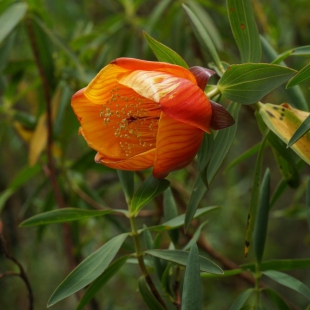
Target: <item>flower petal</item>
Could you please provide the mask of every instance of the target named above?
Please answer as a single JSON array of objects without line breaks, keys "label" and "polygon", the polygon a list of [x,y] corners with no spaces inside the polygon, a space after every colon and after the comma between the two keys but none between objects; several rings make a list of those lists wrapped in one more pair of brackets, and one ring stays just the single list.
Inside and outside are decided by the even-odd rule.
[{"label": "flower petal", "polygon": [[209,132],[210,123],[212,112],[211,106],[209,100],[201,89],[197,85],[186,79],[180,78],[169,74],[151,71],[136,70],[138,71],[123,73],[118,75],[118,80],[120,84],[131,88],[144,97],[159,103],[163,112],[173,118],[181,122],[194,126],[203,130]]},{"label": "flower petal", "polygon": [[111,90],[116,90],[119,85],[116,79],[117,75],[128,70],[122,68],[113,64],[109,64],[103,68],[89,84],[85,90],[85,96],[95,104],[106,104],[111,98]]},{"label": "flower petal", "polygon": [[97,153],[95,157],[95,161],[111,168],[116,169],[134,171],[143,170],[152,167],[154,163],[155,149],[153,149],[125,160],[114,160],[110,158],[106,158],[103,154]]},{"label": "flower petal", "polygon": [[187,124],[201,129],[204,131],[209,133],[212,110],[211,105],[209,100],[201,89],[196,85],[185,79],[180,79],[178,87],[172,92],[164,97],[160,100],[160,104],[163,112],[169,116],[179,121]]},{"label": "flower petal", "polygon": [[202,142],[203,136],[203,131],[187,124],[179,122],[163,113],[160,118],[158,131],[153,175],[158,178],[163,178],[167,176],[170,171],[181,169],[189,164],[195,156]]},{"label": "flower petal", "polygon": [[158,123],[161,111],[154,107],[154,102],[148,100],[140,96],[131,89],[122,87],[118,87],[109,91],[109,99],[102,105],[92,103],[84,94],[84,89],[77,92],[72,98],[72,106],[81,124],[82,128],[80,132],[84,137],[88,145],[106,157],[116,160],[125,160],[154,148],[156,144],[156,138]]},{"label": "flower petal", "polygon": [[186,79],[191,81],[196,84],[196,79],[194,75],[188,70],[180,66],[162,62],[158,62],[148,61],[130,58],[124,58],[118,58],[112,61],[111,64],[116,65],[128,71],[134,71],[138,70],[149,71],[153,71],[171,74],[174,76]]},{"label": "flower petal", "polygon": [[216,73],[212,70],[198,66],[194,66],[189,69],[193,74],[195,76],[198,86],[203,90],[204,90],[208,81],[211,76],[215,74]]},{"label": "flower petal", "polygon": [[218,130],[226,128],[233,125],[235,122],[233,118],[229,112],[222,106],[216,102],[210,101],[212,108],[212,115],[210,125],[211,129]]}]

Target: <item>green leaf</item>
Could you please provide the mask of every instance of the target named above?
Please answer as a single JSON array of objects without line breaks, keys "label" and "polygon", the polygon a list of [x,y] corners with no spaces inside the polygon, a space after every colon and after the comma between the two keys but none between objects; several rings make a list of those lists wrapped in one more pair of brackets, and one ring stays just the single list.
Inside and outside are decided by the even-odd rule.
[{"label": "green leaf", "polygon": [[277,150],[276,150],[272,144],[271,144],[276,161],[278,165],[280,171],[283,177],[289,186],[293,188],[297,188],[299,186],[300,180],[298,170],[295,163],[293,159],[289,160],[286,158],[289,156],[281,156],[284,155],[288,155],[288,149],[284,149],[283,153],[281,153]]},{"label": "green leaf", "polygon": [[28,19],[29,26],[32,31],[29,35],[33,36],[36,43],[36,46],[38,53],[36,56],[39,60],[41,68],[44,72],[45,77],[46,77],[48,82],[51,89],[55,89],[56,83],[54,71],[55,71],[54,64],[53,51],[50,39],[44,32],[41,28],[37,21],[38,19],[43,24],[44,22],[37,17],[36,19]]},{"label": "green leaf", "polygon": [[238,310],[242,308],[242,307],[246,302],[250,296],[254,291],[254,289],[248,289],[246,290],[238,296],[238,297],[234,302],[229,309],[230,310]]},{"label": "green leaf", "polygon": [[188,243],[184,246],[183,250],[185,251],[190,249],[193,244],[197,242],[201,234],[202,230],[204,227],[208,222],[209,221],[204,221],[204,222],[200,224],[198,228],[196,229],[194,234]]},{"label": "green leaf", "polygon": [[267,169],[263,178],[262,183],[260,188],[259,203],[256,220],[253,237],[254,248],[255,252],[256,260],[259,263],[261,263],[263,255],[267,231],[268,221],[269,204],[270,188],[270,173],[269,169]]},{"label": "green leaf", "polygon": [[306,195],[306,207],[307,219],[309,231],[310,229],[310,179],[307,180]]},{"label": "green leaf", "polygon": [[209,52],[215,63],[222,73],[223,71],[224,73],[224,69],[218,54],[210,36],[207,29],[205,27],[201,22],[197,16],[193,13],[191,9],[184,4],[182,4],[182,6],[186,13],[190,21],[195,34],[199,42],[204,45],[204,46]]},{"label": "green leaf", "polygon": [[130,211],[133,216],[136,216],[139,212],[147,203],[167,189],[169,186],[170,182],[164,179],[160,179],[154,178],[151,174],[147,179],[142,182],[136,191],[131,202],[130,207]]},{"label": "green leaf", "polygon": [[290,310],[290,308],[281,297],[280,295],[271,289],[267,288],[265,289],[263,289],[263,290],[276,307],[276,309],[286,310]]},{"label": "green leaf", "polygon": [[291,49],[284,52],[277,56],[277,58],[271,63],[278,64],[280,63],[288,57],[291,56],[309,56],[310,54],[310,45],[306,46],[303,46]]},{"label": "green leaf", "polygon": [[[162,262],[159,258],[153,256],[152,259],[153,264],[152,266],[155,270],[158,279],[161,279],[165,269],[164,263],[163,265]],[[147,249],[155,249],[156,247],[151,233],[144,224],[143,226],[147,229],[144,229],[143,234],[143,238]]]},{"label": "green leaf", "polygon": [[87,289],[80,300],[76,308],[76,310],[83,310],[86,305],[90,302],[102,287],[111,279],[124,264],[128,258],[130,256],[123,256],[111,264],[110,264],[108,268],[106,268],[104,272],[95,280],[93,282]]},{"label": "green leaf", "polygon": [[235,120],[235,124],[218,132],[214,141],[213,153],[208,167],[208,183],[211,183],[218,170],[221,166],[234,140],[237,128],[238,121],[238,117],[241,106],[237,103],[233,102],[228,106],[227,110]]},{"label": "green leaf", "polygon": [[[264,261],[261,263],[260,268],[261,271],[268,270],[276,270],[285,271],[297,269],[308,268],[310,267],[310,259],[275,259],[277,260],[272,260]],[[248,264],[243,264],[239,266],[245,270],[248,270],[255,271],[255,263],[252,263]]]},{"label": "green leaf", "polygon": [[122,188],[124,192],[127,203],[130,203],[134,193],[134,173],[133,171],[129,171],[117,170],[117,173],[119,178],[122,185]]},{"label": "green leaf", "polygon": [[258,152],[260,148],[261,142],[259,142],[252,147],[247,150],[239,156],[236,158],[226,167],[225,172],[225,173],[227,172],[234,167],[245,160],[254,155]]},{"label": "green leaf", "polygon": [[27,3],[13,3],[15,4],[10,5],[8,9],[0,16],[0,26],[1,24],[0,33],[0,45],[4,39],[8,36],[15,27],[22,19],[24,16],[26,12],[28,7]]},{"label": "green leaf", "polygon": [[152,10],[146,21],[145,26],[144,24],[145,33],[151,33],[151,32],[156,24],[157,23],[163,18],[164,11],[168,8],[172,0],[163,0],[159,2],[158,3]]},{"label": "green leaf", "polygon": [[306,66],[297,73],[294,77],[290,79],[286,86],[286,88],[290,88],[299,84],[300,84],[310,78],[310,64],[309,64]]},{"label": "green leaf", "polygon": [[9,58],[11,54],[11,51],[13,47],[16,35],[13,31],[9,37],[8,37],[6,42],[0,46],[0,72],[2,72],[9,63]]},{"label": "green leaf", "polygon": [[200,276],[203,278],[217,278],[228,277],[238,275],[245,271],[242,269],[234,269],[232,270],[224,270],[224,274],[219,274],[221,275],[215,274],[209,274],[205,273]]},{"label": "green leaf", "polygon": [[[183,225],[185,220],[185,214],[182,214],[170,220],[159,225],[149,227],[146,229],[157,231],[164,231],[174,229],[179,227]],[[193,219],[195,219],[211,211],[215,210],[219,208],[218,206],[212,206],[208,207],[205,207],[197,209],[193,217]]]},{"label": "green leaf", "polygon": [[44,225],[57,223],[61,223],[74,221],[87,219],[93,217],[98,217],[117,212],[117,210],[89,210],[74,208],[64,208],[62,209],[58,209],[42,213],[34,216],[24,221],[20,225],[20,227],[24,227]]},{"label": "green leaf", "polygon": [[[208,168],[207,172],[208,178],[208,184],[210,184],[226,156],[233,142],[235,135],[237,127],[239,110],[240,110],[240,105],[236,103],[231,103],[228,107],[227,111],[231,114],[235,121],[235,124],[218,132],[214,141],[213,152]],[[186,211],[185,230],[186,232],[188,228],[192,219],[193,215],[198,207],[200,202],[204,195],[207,189],[200,175],[198,175],[194,185]]]},{"label": "green leaf", "polygon": [[163,306],[162,306],[159,302],[154,296],[150,290],[147,284],[144,276],[141,276],[138,281],[138,285],[139,291],[144,301],[150,310],[164,310]]},{"label": "green leaf", "polygon": [[159,61],[165,62],[178,65],[183,67],[187,69],[189,68],[188,66],[181,56],[171,49],[153,38],[145,32],[143,32],[145,39]]},{"label": "green leaf", "polygon": [[50,298],[47,306],[49,307],[76,292],[84,287],[94,280],[103,273],[117,253],[126,238],[127,238],[128,234],[126,233],[117,236],[110,240],[96,251],[89,256],[76,267],[64,280],[56,289]]},{"label": "green leaf", "polygon": [[206,134],[205,132],[203,139],[203,143],[202,143],[198,152],[197,157],[198,169],[201,177],[207,188],[208,186],[208,180],[207,171],[211,158],[213,150],[213,135],[211,134]]},{"label": "green leaf", "polygon": [[220,92],[227,98],[233,101],[243,104],[252,104],[262,99],[266,95],[278,87],[294,75],[296,71],[289,68],[277,65],[262,63],[246,63],[248,64],[235,65],[231,65],[225,72],[219,82],[218,85]]},{"label": "green leaf", "polygon": [[287,147],[290,147],[306,134],[309,131],[310,127],[310,114],[299,126],[295,132],[292,136],[287,144]]},{"label": "green leaf", "polygon": [[[288,89],[284,90],[288,98],[289,102],[297,108],[302,109],[300,110],[308,111],[309,109],[308,104],[306,100],[304,95],[299,86],[295,86],[295,87]],[[264,54],[265,59],[266,58],[268,62],[272,62],[278,56],[276,52],[270,44],[263,36],[260,37]],[[285,62],[281,62],[280,65],[285,66]]]},{"label": "green leaf", "polygon": [[[174,197],[170,187],[165,190],[164,195],[163,208],[164,206],[164,216],[165,222],[173,219],[177,217],[178,217],[178,212]],[[171,239],[174,245],[178,245],[179,236],[179,232],[176,228],[175,230],[169,230],[168,232]]]},{"label": "green leaf", "polygon": [[263,274],[278,283],[285,286],[290,288],[298,292],[308,299],[309,301],[310,299],[310,290],[305,284],[293,277],[278,271],[275,271],[271,270],[269,271],[264,271]]},{"label": "green leaf", "polygon": [[240,52],[241,56],[242,63],[253,62],[260,62],[261,58],[261,44],[250,1],[246,0],[227,0],[227,7],[229,19],[232,31]]},{"label": "green leaf", "polygon": [[261,176],[262,164],[264,151],[265,147],[265,143],[267,142],[267,136],[265,136],[261,145],[260,150],[258,154],[254,170],[254,174],[252,186],[252,190],[251,194],[249,211],[246,231],[245,242],[245,256],[247,256],[251,242],[254,228],[256,220],[258,204],[259,202],[259,196]]},{"label": "green leaf", "polygon": [[[185,251],[177,250],[160,250],[156,249],[158,250],[148,250],[144,253],[154,256],[185,266],[187,266],[187,262],[189,253]],[[211,261],[207,259],[204,257],[200,256],[200,270],[206,272],[216,274],[223,274],[223,272],[221,268]]]},{"label": "green leaf", "polygon": [[29,166],[27,165],[26,167],[20,170],[10,183],[7,189],[6,189],[0,193],[0,213],[2,209],[3,209],[6,202],[9,197],[16,192],[17,188],[18,189],[35,176],[41,171],[41,167],[39,165]]},{"label": "green leaf", "polygon": [[182,294],[182,310],[197,310],[202,309],[202,297],[201,290],[200,267],[200,261],[198,249],[197,245],[193,244],[191,248],[188,256],[187,265],[185,273],[183,289]]}]

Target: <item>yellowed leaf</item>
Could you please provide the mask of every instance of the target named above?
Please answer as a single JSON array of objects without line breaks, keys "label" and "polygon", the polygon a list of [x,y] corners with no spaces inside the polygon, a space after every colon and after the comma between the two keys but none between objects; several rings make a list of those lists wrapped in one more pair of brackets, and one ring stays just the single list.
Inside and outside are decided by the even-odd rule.
[{"label": "yellowed leaf", "polygon": [[[279,138],[287,144],[290,139],[296,130],[309,114],[308,112],[302,111],[294,108],[286,103],[279,106],[271,104],[260,104],[259,112],[268,128],[274,132]],[[294,144],[291,147],[306,163],[310,164],[310,132],[308,132]]]},{"label": "yellowed leaf", "polygon": [[36,127],[29,145],[29,158],[28,156],[29,165],[32,166],[36,163],[37,163],[38,159],[42,152],[46,147],[47,141],[47,137],[48,131],[47,133],[46,118],[46,113],[43,113],[39,119]]}]

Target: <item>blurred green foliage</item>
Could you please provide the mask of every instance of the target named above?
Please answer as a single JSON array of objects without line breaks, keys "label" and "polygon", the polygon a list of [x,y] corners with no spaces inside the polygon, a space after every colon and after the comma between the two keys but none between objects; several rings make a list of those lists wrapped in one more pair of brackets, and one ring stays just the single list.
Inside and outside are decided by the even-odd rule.
[{"label": "blurred green foliage", "polygon": [[[116,171],[94,163],[94,153],[78,134],[78,122],[70,107],[70,99],[73,93],[87,84],[101,68],[117,57],[131,57],[150,60],[156,59],[143,36],[144,31],[182,56],[189,66],[199,65],[214,68],[214,62],[208,50],[197,39],[182,4],[190,9],[208,32],[223,64],[241,64],[240,55],[230,27],[225,1],[203,0],[103,0],[89,1],[31,0],[20,2],[1,0],[0,8],[0,62],[0,138],[2,149],[0,156],[1,169],[0,180],[0,218],[7,251],[22,264],[29,279],[34,295],[34,309],[44,309],[51,294],[73,267],[113,237],[130,229],[128,219],[120,213],[73,222],[67,226],[56,224],[31,228],[18,227],[22,221],[34,215],[55,209],[59,205],[50,176],[49,158],[46,147],[49,136],[46,120],[48,116],[46,101],[50,100],[53,142],[51,147],[58,185],[64,206],[92,210],[108,207],[114,209],[126,209],[127,205]],[[181,250],[199,230],[204,232],[198,243],[201,255],[210,258],[224,269],[228,269],[227,261],[237,269],[239,265],[256,261],[252,251],[245,260],[243,253],[247,216],[257,150],[226,169],[237,158],[263,140],[252,107],[243,105],[240,109],[237,131],[230,150],[214,179],[199,206],[222,206],[218,210],[207,215],[208,223],[196,219],[185,234],[183,228],[179,228],[179,236],[172,236],[173,231],[166,233],[152,232],[153,241],[143,243],[143,248],[165,248],[169,247],[170,239],[177,240]],[[307,224],[306,197],[309,167],[297,161],[294,153],[290,154],[300,173],[300,181],[292,187],[283,181],[271,148],[266,146],[262,168],[270,167],[271,194],[278,195],[270,212],[263,260],[280,259],[309,259],[310,234]],[[263,44],[262,53],[263,62],[273,62],[275,51],[279,54],[295,47],[309,45],[309,1],[252,0],[252,7],[259,32],[268,44]],[[89,309],[144,309],[145,305],[137,290],[140,271],[136,262],[128,260],[111,280],[97,294]],[[252,287],[245,277],[206,277],[202,278],[202,297],[203,309],[228,309],[241,293]],[[25,309],[28,302],[26,287],[19,277],[3,276],[8,270],[19,272],[15,263],[4,255],[0,257],[0,308],[8,310]],[[172,213],[174,217],[185,212],[198,173],[195,161],[185,169],[171,173],[168,178],[177,207]],[[310,102],[309,81],[301,84],[301,90],[288,93],[282,87],[266,96],[263,101],[278,104],[285,102],[299,106]],[[161,196],[146,207],[137,219],[138,226],[155,226],[162,222],[164,208]],[[305,297],[291,290],[275,285],[264,276],[263,281],[284,297],[292,309],[305,309],[310,302]],[[298,269],[310,266],[299,264],[285,270],[309,287],[309,269]],[[309,63],[309,58],[293,56],[285,59],[287,66],[299,71]],[[75,309],[78,302],[75,295],[56,304],[52,309]],[[136,251],[130,239],[125,239],[118,256],[127,255]],[[165,262],[158,261],[163,279],[171,279]],[[150,171],[134,174],[135,185],[146,178]],[[285,149],[283,145],[275,147],[269,135],[268,141],[277,151]],[[176,267],[180,277],[184,277],[184,268]],[[33,38],[39,55],[33,55]],[[268,309],[278,309],[267,300]],[[211,84],[216,84],[219,78],[212,77]],[[139,287],[145,288],[143,281],[139,279]]]}]

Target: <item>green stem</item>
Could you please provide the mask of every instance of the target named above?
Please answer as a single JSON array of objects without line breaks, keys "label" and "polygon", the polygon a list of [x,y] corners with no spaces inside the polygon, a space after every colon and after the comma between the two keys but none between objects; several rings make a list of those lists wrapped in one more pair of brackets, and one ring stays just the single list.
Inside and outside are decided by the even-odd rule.
[{"label": "green stem", "polygon": [[139,234],[136,227],[136,222],[135,218],[132,214],[129,218],[132,232],[131,234],[133,239],[136,252],[136,256],[141,270],[143,274],[150,289],[154,296],[163,307],[164,309],[168,309],[167,308],[164,302],[154,284],[149,274],[145,265],[143,257],[143,253],[141,250],[140,242],[139,238]]},{"label": "green stem", "polygon": [[211,98],[219,94],[220,93],[220,89],[217,87],[214,88],[210,91],[206,93],[207,97],[211,99],[213,99]]}]

